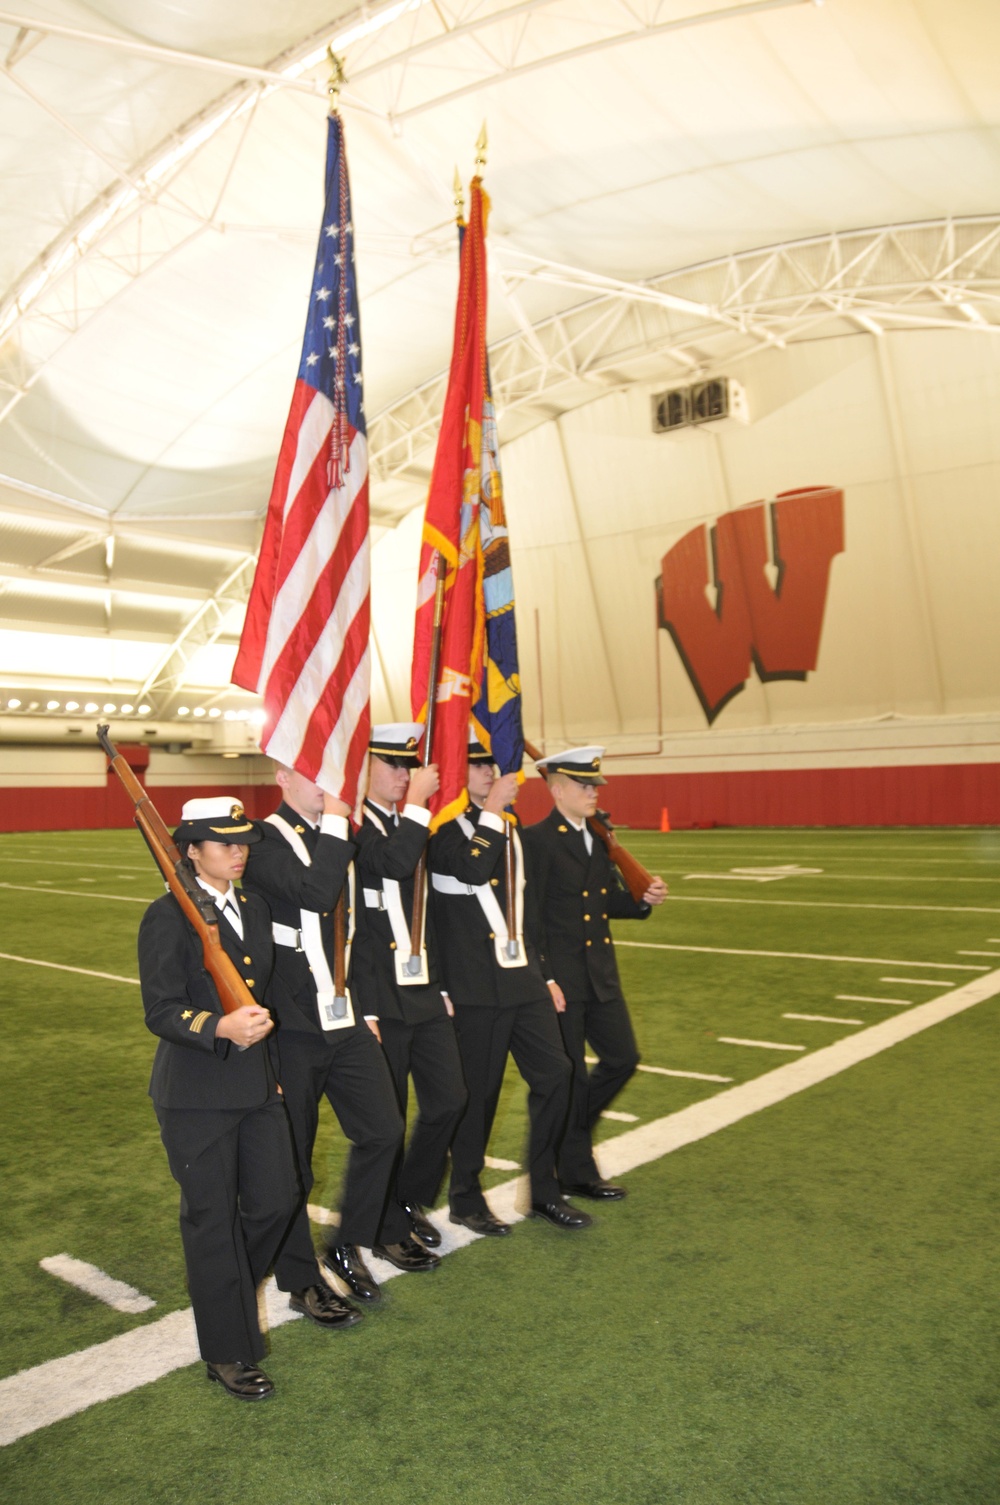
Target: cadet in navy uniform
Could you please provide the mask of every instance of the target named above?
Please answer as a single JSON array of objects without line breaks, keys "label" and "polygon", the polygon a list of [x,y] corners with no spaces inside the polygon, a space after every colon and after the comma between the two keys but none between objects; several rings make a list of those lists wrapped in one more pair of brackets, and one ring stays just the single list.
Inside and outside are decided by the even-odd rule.
[{"label": "cadet in navy uniform", "polygon": [[[246,887],[265,898],[273,918],[277,970],[293,1000],[280,1016],[281,1073],[305,1196],[274,1268],[279,1289],[311,1288],[317,1300],[306,1314],[329,1326],[318,1298],[329,1287],[316,1285],[319,1275],[307,1212],[319,1102],[326,1095],[351,1145],[336,1238],[322,1253],[323,1263],[357,1301],[378,1302],[381,1292],[358,1249],[382,1242],[394,1251],[400,1268],[427,1268],[428,1252],[412,1238],[408,1218],[389,1196],[404,1130],[393,1081],[379,1043],[371,965],[363,914],[359,914],[352,859],[355,851],[348,823],[349,807],[298,772],[278,765],[275,777],[284,797],[277,811],[261,824],[263,840],[255,847],[247,870]],[[348,894],[348,1011],[341,1016],[334,988],[334,910],[342,889]]]},{"label": "cadet in navy uniform", "polygon": [[383,1046],[405,1119],[410,1074],[413,1078],[419,1113],[398,1175],[395,1195],[421,1242],[433,1248],[441,1244],[441,1234],[423,1210],[435,1203],[445,1171],[449,1145],[468,1098],[448,999],[443,995],[433,929],[424,906],[424,944],[412,960],[414,980],[409,981],[415,869],[426,848],[430,815],[426,804],[438,787],[438,768],[419,766],[418,744],[425,728],[417,722],[376,725],[371,733],[369,782],[362,825],[357,833],[357,867],[371,935],[377,987],[377,1005]]},{"label": "cadet in navy uniform", "polygon": [[201,944],[172,893],[152,903],[139,926],[138,949],[142,998],[147,1027],[160,1038],[149,1088],[173,1176],[181,1188],[181,1232],[199,1344],[210,1377],[238,1399],[261,1400],[273,1395],[273,1384],[257,1365],[266,1350],[258,1324],[257,1290],[288,1227],[296,1205],[298,1187],[288,1121],[276,1079],[270,1003],[273,956],[270,916],[263,902],[233,889],[259,832],[230,797],[188,800],[174,840],[219,910],[220,943],[258,1002],[225,1014],[204,963]]},{"label": "cadet in navy uniform", "polygon": [[[564,995],[565,1007],[558,1018],[574,1072],[571,1114],[559,1156],[560,1179],[566,1191],[599,1200],[618,1200],[627,1193],[602,1179],[593,1154],[592,1131],[600,1115],[633,1074],[640,1058],[620,982],[608,918],[644,919],[667,895],[666,885],[657,877],[638,903],[622,886],[603,845],[585,824],[597,808],[597,787],[606,783],[601,773],[602,747],[577,748],[539,760],[535,766],[546,776],[556,807],[546,819],[525,829],[524,840],[536,902],[532,912],[539,927],[537,939],[545,977]],[[591,1045],[599,1060],[589,1075],[585,1058],[585,1041]]]},{"label": "cadet in navy uniform", "polygon": [[[562,1199],[556,1173],[556,1155],[568,1112],[571,1068],[562,1043],[552,997],[533,950],[523,936],[524,880],[520,838],[514,833],[517,878],[514,917],[507,916],[503,811],[517,797],[517,775],[511,774],[495,779],[491,753],[471,739],[467,774],[470,803],[462,815],[443,824],[429,843],[435,928],[439,940],[444,981],[455,1008],[455,1026],[470,1099],[451,1146],[452,1168],[449,1195],[452,1221],[489,1236],[507,1235],[510,1227],[493,1216],[481,1189],[480,1178],[509,1052],[529,1086],[529,1142],[530,1214],[571,1231],[588,1226],[591,1218]],[[515,943],[516,958],[507,955],[507,940]]]}]

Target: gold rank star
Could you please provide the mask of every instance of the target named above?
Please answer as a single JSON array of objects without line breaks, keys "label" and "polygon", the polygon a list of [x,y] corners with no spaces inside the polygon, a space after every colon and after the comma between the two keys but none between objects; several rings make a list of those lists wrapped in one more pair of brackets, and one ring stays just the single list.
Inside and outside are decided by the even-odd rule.
[{"label": "gold rank star", "polygon": [[193,1014],[193,1010],[186,1010],[182,1012],[182,1020],[187,1020],[191,1018]]}]

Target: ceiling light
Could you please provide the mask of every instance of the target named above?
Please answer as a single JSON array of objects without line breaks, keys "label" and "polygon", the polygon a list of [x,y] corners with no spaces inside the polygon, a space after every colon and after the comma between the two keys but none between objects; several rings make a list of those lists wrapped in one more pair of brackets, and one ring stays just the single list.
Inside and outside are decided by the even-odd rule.
[{"label": "ceiling light", "polygon": [[97,702],[90,701],[85,704],[84,711],[88,714],[96,713],[99,709]]},{"label": "ceiling light", "polygon": [[46,710],[51,711],[58,710],[60,707],[60,703],[56,700],[51,700],[46,703]]},{"label": "ceiling light", "polygon": [[121,714],[130,714],[134,709],[133,705],[129,703],[126,703],[121,706]]},{"label": "ceiling light", "polygon": [[195,707],[193,713],[194,717],[205,717],[206,712],[204,707]]},{"label": "ceiling light", "polygon": [[79,708],[79,703],[75,701],[68,701],[65,708],[67,712],[76,712]]},{"label": "ceiling light", "polygon": [[224,720],[231,722],[238,719],[236,711],[230,709],[225,711],[224,716]]},{"label": "ceiling light", "polygon": [[224,758],[229,759],[235,759],[239,757],[239,753],[235,752],[224,752],[220,755]]},{"label": "ceiling light", "polygon": [[266,719],[266,713],[262,710],[258,709],[250,713],[249,718],[252,724],[259,726],[263,725]]},{"label": "ceiling light", "polygon": [[102,708],[104,714],[116,714],[116,705],[113,703],[105,703]]},{"label": "ceiling light", "polygon": [[218,707],[214,707],[209,710],[208,714],[212,718],[217,718],[221,716],[222,712]]},{"label": "ceiling light", "polygon": [[21,706],[21,701],[16,698],[8,700],[8,709],[13,710],[18,710]]},{"label": "ceiling light", "polygon": [[148,715],[151,711],[151,706],[147,704],[141,704],[138,708],[138,715]]},{"label": "ceiling light", "polygon": [[186,706],[179,706],[177,709],[177,716],[185,716],[189,714],[189,708]]}]

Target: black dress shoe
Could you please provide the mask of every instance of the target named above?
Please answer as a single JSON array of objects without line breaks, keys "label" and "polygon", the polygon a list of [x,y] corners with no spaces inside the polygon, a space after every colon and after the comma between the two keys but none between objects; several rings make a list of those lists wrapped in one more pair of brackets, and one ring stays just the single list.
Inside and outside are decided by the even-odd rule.
[{"label": "black dress shoe", "polygon": [[436,1269],[440,1262],[440,1257],[430,1252],[415,1237],[408,1237],[400,1242],[384,1244],[379,1243],[372,1246],[372,1254],[385,1260],[404,1272],[421,1272]]},{"label": "black dress shoe", "polygon": [[452,1224],[463,1226],[480,1235],[491,1237],[500,1237],[508,1235],[511,1230],[510,1225],[502,1222],[496,1218],[487,1210],[463,1214],[451,1211],[449,1217]]},{"label": "black dress shoe", "polygon": [[571,1231],[591,1226],[592,1222],[590,1215],[576,1208],[564,1200],[547,1203],[532,1203],[528,1216],[540,1218],[559,1228]]},{"label": "black dress shoe", "polygon": [[441,1234],[437,1227],[428,1219],[422,1207],[416,1204],[408,1203],[399,1204],[409,1220],[413,1232],[426,1248],[438,1248],[442,1241]]},{"label": "black dress shoe", "polygon": [[625,1188],[609,1183],[601,1178],[593,1181],[563,1184],[563,1188],[568,1194],[585,1197],[589,1199],[606,1201],[621,1200],[628,1196]]},{"label": "black dress shoe", "polygon": [[326,1247],[320,1255],[321,1263],[345,1285],[356,1299],[369,1304],[377,1302],[381,1299],[381,1291],[353,1243]]},{"label": "black dress shoe", "polygon": [[316,1284],[299,1291],[289,1293],[289,1306],[325,1328],[343,1330],[358,1324],[364,1315],[338,1296],[328,1286]]},{"label": "black dress shoe", "polygon": [[238,1361],[221,1363],[207,1363],[207,1378],[218,1383],[233,1397],[242,1400],[263,1400],[272,1397],[276,1387],[266,1374],[254,1365]]}]

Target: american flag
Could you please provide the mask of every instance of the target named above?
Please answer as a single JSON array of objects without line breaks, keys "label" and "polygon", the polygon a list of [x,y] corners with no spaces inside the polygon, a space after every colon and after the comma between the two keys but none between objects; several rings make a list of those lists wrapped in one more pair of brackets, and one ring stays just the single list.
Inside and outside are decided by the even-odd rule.
[{"label": "american flag", "polygon": [[329,117],[326,169],[326,204],[297,379],[278,460],[253,586],[232,681],[263,696],[265,719],[261,740],[262,751],[352,804],[370,736],[370,593],[368,457],[364,414],[360,338],[348,174],[340,119],[335,113]]}]

